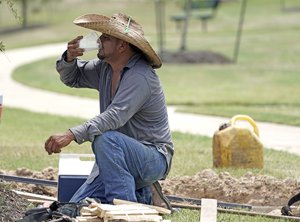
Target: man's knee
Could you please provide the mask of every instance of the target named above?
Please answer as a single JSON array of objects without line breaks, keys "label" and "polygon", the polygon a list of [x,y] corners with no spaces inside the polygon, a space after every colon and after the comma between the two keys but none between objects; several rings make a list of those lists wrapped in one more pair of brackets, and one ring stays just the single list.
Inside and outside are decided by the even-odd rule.
[{"label": "man's knee", "polygon": [[107,131],[102,134],[97,136],[96,136],[92,144],[92,146],[94,153],[97,152],[105,152],[106,149],[112,149],[110,148],[113,143],[115,143],[115,141],[119,133],[115,131]]}]

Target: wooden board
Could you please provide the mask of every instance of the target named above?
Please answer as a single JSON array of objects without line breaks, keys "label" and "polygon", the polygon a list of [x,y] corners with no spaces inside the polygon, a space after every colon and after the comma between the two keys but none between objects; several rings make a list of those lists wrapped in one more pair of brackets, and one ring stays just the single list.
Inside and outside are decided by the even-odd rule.
[{"label": "wooden board", "polygon": [[114,222],[114,221],[118,222],[122,221],[127,222],[162,222],[164,221],[162,217],[157,210],[153,209],[146,205],[130,202],[130,204],[124,204],[114,205],[97,203],[93,203],[88,207],[83,207],[80,212],[80,217],[76,217],[76,222],[96,222],[100,221],[107,222]]},{"label": "wooden board", "polygon": [[113,202],[115,205],[124,204],[130,204],[143,205],[156,210],[161,214],[171,214],[171,210],[169,210],[165,208],[155,206],[151,205],[142,204],[134,202],[123,200],[118,199],[114,199]]},{"label": "wooden board", "polygon": [[216,222],[217,220],[217,200],[215,199],[208,199],[202,198],[201,201],[202,205],[201,206],[201,211],[200,222]]},{"label": "wooden board", "polygon": [[12,190],[12,191],[26,199],[42,200],[43,201],[56,201],[57,199],[53,197],[44,195],[40,195],[26,192],[14,190]]}]

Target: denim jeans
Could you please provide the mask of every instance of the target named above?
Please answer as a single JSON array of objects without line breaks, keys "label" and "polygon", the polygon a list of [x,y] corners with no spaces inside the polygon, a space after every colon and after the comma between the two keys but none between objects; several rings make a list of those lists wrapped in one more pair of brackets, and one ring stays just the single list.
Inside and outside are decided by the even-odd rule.
[{"label": "denim jeans", "polygon": [[154,182],[163,178],[167,168],[167,163],[165,157],[152,145],[145,145],[140,142],[117,131],[108,131],[98,136],[93,140],[92,146],[99,172],[99,173],[92,182],[85,182],[72,197],[70,202],[78,202],[87,197],[97,198],[101,200],[101,203],[112,203],[114,198],[149,204],[151,203],[151,184]]}]

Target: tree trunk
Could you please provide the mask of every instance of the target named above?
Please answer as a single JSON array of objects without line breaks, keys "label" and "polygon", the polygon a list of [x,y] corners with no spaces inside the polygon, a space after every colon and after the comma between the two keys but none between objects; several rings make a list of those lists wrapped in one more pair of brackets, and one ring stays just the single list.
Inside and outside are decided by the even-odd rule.
[{"label": "tree trunk", "polygon": [[191,8],[191,4],[192,4],[191,0],[187,0],[186,2],[185,13],[186,19],[184,21],[182,29],[182,34],[180,50],[185,51],[186,49],[187,34],[188,30],[188,23],[190,18]]},{"label": "tree trunk", "polygon": [[22,19],[23,17],[22,23],[22,27],[25,28],[26,28],[28,24],[27,13],[27,9],[28,3],[27,5],[27,0],[22,0]]}]

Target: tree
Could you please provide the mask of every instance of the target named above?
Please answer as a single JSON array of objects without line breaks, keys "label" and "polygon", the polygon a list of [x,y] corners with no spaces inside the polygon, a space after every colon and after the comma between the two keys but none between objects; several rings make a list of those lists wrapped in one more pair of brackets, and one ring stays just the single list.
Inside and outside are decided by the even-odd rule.
[{"label": "tree", "polygon": [[[9,8],[11,12],[17,20],[21,21],[21,19],[18,15],[17,11],[14,7],[14,3],[13,0],[4,0],[4,4],[5,2]],[[0,51],[3,52],[5,51],[5,46],[1,40],[0,41]],[[3,1],[1,0],[0,1],[0,5],[1,5]]]},{"label": "tree", "polygon": [[185,51],[186,49],[187,34],[188,30],[188,25],[189,25],[188,23],[190,18],[191,10],[192,1],[191,0],[187,0],[186,2],[185,9],[185,13],[186,19],[184,21],[182,30],[182,34],[180,50]]}]

